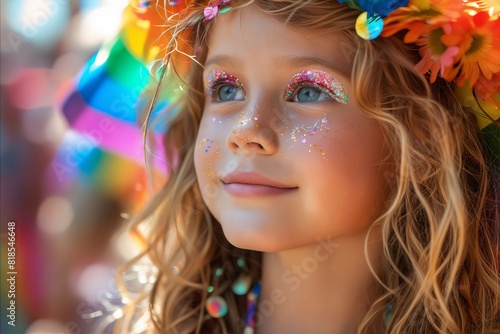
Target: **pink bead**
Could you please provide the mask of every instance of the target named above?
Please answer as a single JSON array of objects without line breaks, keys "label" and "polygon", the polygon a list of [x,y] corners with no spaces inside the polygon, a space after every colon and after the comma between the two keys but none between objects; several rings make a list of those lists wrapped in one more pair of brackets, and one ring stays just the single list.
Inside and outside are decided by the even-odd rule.
[{"label": "pink bead", "polygon": [[206,301],[206,309],[209,314],[214,318],[219,318],[223,317],[227,314],[228,310],[228,307],[226,302],[225,299],[220,296],[210,296]]}]

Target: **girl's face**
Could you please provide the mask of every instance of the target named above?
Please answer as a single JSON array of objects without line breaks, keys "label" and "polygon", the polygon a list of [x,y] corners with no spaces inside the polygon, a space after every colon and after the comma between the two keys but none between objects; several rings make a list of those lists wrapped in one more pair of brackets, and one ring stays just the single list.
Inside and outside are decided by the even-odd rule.
[{"label": "girl's face", "polygon": [[377,121],[366,116],[357,107],[350,76],[353,46],[335,33],[300,28],[294,29],[251,6],[219,15],[210,32],[208,53],[203,75],[206,89],[204,110],[195,151],[195,164],[199,185],[207,206],[222,226],[227,239],[237,247],[266,251],[280,251],[310,245],[324,239],[341,240],[346,237],[364,234],[383,209],[385,195],[387,150],[383,134]]}]

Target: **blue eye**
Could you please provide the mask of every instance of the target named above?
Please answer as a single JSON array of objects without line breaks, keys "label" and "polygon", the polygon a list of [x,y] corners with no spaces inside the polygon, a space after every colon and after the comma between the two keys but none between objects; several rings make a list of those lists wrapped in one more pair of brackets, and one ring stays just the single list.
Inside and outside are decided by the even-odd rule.
[{"label": "blue eye", "polygon": [[232,101],[242,101],[245,99],[244,92],[241,86],[237,86],[229,84],[222,84],[217,88],[215,92],[216,94],[216,100],[221,102]]},{"label": "blue eye", "polygon": [[314,102],[319,102],[331,99],[330,94],[326,93],[321,89],[315,87],[309,86],[304,86],[297,89],[295,94],[292,99],[293,102],[303,102],[307,103]]}]

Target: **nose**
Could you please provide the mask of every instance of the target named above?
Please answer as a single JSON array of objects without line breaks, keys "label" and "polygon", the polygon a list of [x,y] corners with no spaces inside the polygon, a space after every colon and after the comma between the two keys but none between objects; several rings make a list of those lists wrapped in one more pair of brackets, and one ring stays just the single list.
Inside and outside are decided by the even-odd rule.
[{"label": "nose", "polygon": [[266,113],[265,111],[255,107],[241,113],[236,121],[233,125],[230,132],[227,137],[226,144],[233,152],[252,153],[264,155],[272,155],[278,150],[279,140],[277,132],[273,129],[271,120],[273,116],[271,112]]}]

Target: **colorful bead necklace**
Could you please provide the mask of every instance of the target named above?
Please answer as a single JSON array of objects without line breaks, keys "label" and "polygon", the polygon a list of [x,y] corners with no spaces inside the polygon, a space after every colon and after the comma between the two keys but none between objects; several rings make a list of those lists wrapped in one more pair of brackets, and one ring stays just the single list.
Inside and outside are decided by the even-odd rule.
[{"label": "colorful bead necklace", "polygon": [[247,298],[247,313],[245,319],[245,323],[244,334],[253,334],[255,329],[256,314],[258,297],[261,289],[260,282],[257,282],[254,286],[251,292],[248,293]]}]

